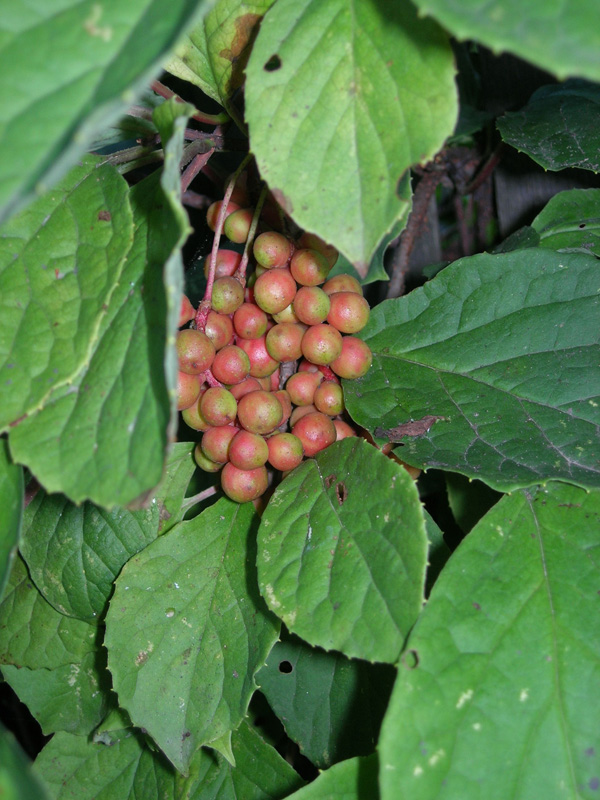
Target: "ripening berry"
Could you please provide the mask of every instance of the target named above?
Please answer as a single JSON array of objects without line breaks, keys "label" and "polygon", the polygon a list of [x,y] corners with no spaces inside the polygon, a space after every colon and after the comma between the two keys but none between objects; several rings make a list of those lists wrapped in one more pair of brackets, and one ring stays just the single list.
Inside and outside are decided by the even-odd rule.
[{"label": "ripening berry", "polygon": [[233,324],[229,316],[210,310],[207,316],[205,327],[205,332],[209,339],[212,341],[216,351],[217,351],[232,342],[234,330],[233,329]]},{"label": "ripening berry", "polygon": [[[191,428],[198,431],[207,431],[211,426],[204,418],[200,410],[200,404],[199,402],[200,398],[190,406],[190,407],[182,410],[182,419]],[[201,388],[201,394],[204,392]]]},{"label": "ripening berry", "polygon": [[249,470],[262,466],[266,463],[269,452],[267,444],[263,436],[244,430],[240,430],[232,439],[230,444],[228,453],[230,462],[240,469]]},{"label": "ripening berry", "polygon": [[250,361],[248,355],[240,348],[234,345],[227,345],[219,351],[216,354],[211,367],[211,371],[213,375],[219,382],[230,385],[239,383],[248,377],[250,369]]},{"label": "ripening berry", "polygon": [[369,304],[365,298],[353,292],[338,292],[330,295],[329,297],[331,305],[327,318],[328,323],[332,325],[342,333],[351,334],[356,333],[363,329],[368,322],[370,311]]},{"label": "ripening berry", "polygon": [[280,425],[283,418],[283,408],[278,398],[273,393],[262,390],[244,395],[239,401],[237,410],[239,423],[243,428],[253,433],[264,435],[272,432]]},{"label": "ripening berry", "polygon": [[292,412],[292,403],[289,394],[286,390],[278,389],[272,392],[277,397],[281,404],[283,412],[283,416],[280,425],[282,425],[286,423],[290,417]]},{"label": "ripening berry", "polygon": [[306,331],[302,340],[302,353],[307,360],[318,365],[326,365],[330,364],[339,357],[342,351],[342,337],[338,330],[330,325],[324,323],[312,326]]},{"label": "ripening berry", "polygon": [[248,355],[250,362],[250,376],[260,379],[269,377],[279,367],[279,362],[270,355],[266,347],[266,337],[264,336],[258,339],[245,339],[239,338],[237,345]]},{"label": "ripening berry", "polygon": [[366,343],[356,337],[350,336],[344,336],[342,342],[342,350],[339,356],[335,360],[331,362],[330,366],[334,373],[345,379],[357,379],[365,375],[371,366],[372,360],[372,352]]},{"label": "ripening berry", "polygon": [[194,319],[196,312],[189,299],[186,295],[182,295],[178,327],[180,328],[188,322]]},{"label": "ripening berry", "polygon": [[274,321],[278,323],[285,322],[298,323],[300,321],[295,313],[293,309],[293,302],[280,312],[272,315]]},{"label": "ripening berry", "polygon": [[[220,248],[217,252],[215,271],[214,279],[233,276],[239,265],[242,257],[240,253],[224,248]],[[210,263],[210,256],[207,256],[204,263],[204,275],[208,279]]]},{"label": "ripening berry", "polygon": [[302,355],[302,349],[301,344],[306,328],[305,326],[295,323],[278,323],[268,331],[265,341],[267,350],[272,357],[281,363],[290,362],[299,359]]},{"label": "ripening berry", "polygon": [[246,339],[256,339],[265,335],[267,330],[268,322],[266,313],[260,307],[253,303],[244,302],[236,311],[233,316],[233,324],[236,334],[240,337]]},{"label": "ripening berry", "polygon": [[230,459],[228,454],[230,443],[239,431],[239,429],[231,425],[225,425],[221,426],[211,427],[202,435],[201,446],[202,451],[207,458],[216,463],[225,463]]},{"label": "ripening berry", "polygon": [[241,306],[244,301],[244,289],[239,281],[233,277],[224,277],[216,280],[213,284],[211,303],[212,309],[221,314],[227,315],[232,314]]},{"label": "ripening berry", "polygon": [[226,237],[232,242],[240,244],[246,242],[252,222],[254,211],[252,208],[240,208],[227,216],[223,227],[223,231]]},{"label": "ripening berry", "polygon": [[328,295],[318,286],[301,286],[297,292],[293,302],[293,309],[299,320],[308,325],[314,325],[325,322],[330,309],[330,300]]},{"label": "ripening berry", "polygon": [[300,439],[306,456],[310,457],[329,446],[336,441],[336,430],[332,420],[327,416],[319,412],[307,413],[299,420],[294,425],[291,432]]},{"label": "ripening berry", "polygon": [[263,388],[257,379],[253,377],[249,377],[237,384],[230,386],[230,390],[236,400],[239,400],[243,395]]},{"label": "ripening berry", "polygon": [[298,372],[290,376],[286,382],[285,387],[288,392],[292,403],[296,406],[304,406],[311,405],[313,402],[315,391],[323,379],[323,376],[318,370],[314,372]]},{"label": "ripening berry", "polygon": [[354,428],[343,420],[335,419],[333,420],[336,431],[336,441],[349,437],[355,437],[358,435]]},{"label": "ripening berry", "polygon": [[177,410],[181,411],[192,406],[198,399],[200,394],[202,381],[200,375],[193,375],[179,371],[177,381]]},{"label": "ripening berry", "polygon": [[223,468],[221,475],[221,486],[226,495],[235,502],[242,503],[254,500],[261,496],[266,490],[268,486],[268,473],[264,466],[249,470],[243,470],[239,469],[229,462]]},{"label": "ripening berry", "polygon": [[299,406],[294,408],[289,420],[290,428],[294,429],[293,428],[296,423],[304,416],[308,414],[317,412],[316,406],[309,404],[310,405]]},{"label": "ripening berry", "polygon": [[[206,216],[208,227],[213,231],[215,231],[217,218],[224,201],[216,201],[209,206]],[[226,214],[229,215],[241,207],[237,203],[229,201]]]},{"label": "ripening berry", "polygon": [[313,403],[319,411],[331,417],[337,416],[343,412],[345,408],[342,386],[332,381],[324,381],[316,388]]},{"label": "ripening berry", "polygon": [[204,372],[210,368],[215,356],[215,347],[205,333],[195,329],[188,328],[178,332],[176,342],[176,348],[180,371],[190,374],[197,375]]},{"label": "ripening berry", "polygon": [[338,274],[327,280],[323,287],[323,291],[329,295],[339,292],[344,292],[348,291],[363,295],[363,290],[361,285],[357,279],[347,274]]},{"label": "ripening berry", "polygon": [[290,270],[278,268],[267,271],[259,276],[253,287],[256,304],[268,314],[274,314],[282,311],[291,304],[295,296],[297,287]]},{"label": "ripening berry", "polygon": [[218,472],[223,467],[223,463],[217,463],[210,460],[203,452],[200,444],[197,444],[194,450],[194,459],[196,463],[203,471],[211,473]]},{"label": "ripening berry", "polygon": [[211,387],[205,391],[200,400],[200,411],[209,424],[213,426],[221,426],[228,425],[234,421],[237,413],[237,402],[231,393],[227,389],[219,387]]},{"label": "ripening berry", "polygon": [[290,433],[277,433],[267,439],[268,453],[268,461],[274,468],[281,471],[285,471],[293,469],[302,462],[304,455],[302,443],[298,437]]},{"label": "ripening berry", "polygon": [[316,286],[324,283],[331,268],[325,256],[315,250],[307,249],[300,249],[295,252],[290,262],[290,270],[293,277],[299,284],[307,286]]},{"label": "ripening berry", "polygon": [[291,256],[293,251],[293,246],[289,239],[282,234],[274,231],[267,231],[256,237],[253,247],[253,254],[258,264],[268,269],[275,268],[285,267]]}]

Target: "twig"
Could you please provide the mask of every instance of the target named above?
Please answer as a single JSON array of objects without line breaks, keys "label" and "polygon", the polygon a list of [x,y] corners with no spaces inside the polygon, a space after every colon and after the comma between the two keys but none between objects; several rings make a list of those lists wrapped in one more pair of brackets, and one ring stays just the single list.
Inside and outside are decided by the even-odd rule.
[{"label": "twig", "polygon": [[186,192],[192,182],[208,161],[216,149],[214,147],[205,153],[200,153],[195,156],[185,169],[182,175],[181,182],[181,190],[182,194]]},{"label": "twig", "polygon": [[[192,117],[203,124],[218,125],[230,121],[230,115],[225,111],[215,115],[197,111]],[[167,99],[174,97],[177,102],[186,102],[178,95],[159,81],[154,81],[151,85],[152,90],[157,94]]]},{"label": "twig", "polygon": [[264,184],[255,208],[247,239],[245,243],[241,260],[234,276],[239,280],[245,284],[246,271],[249,259],[249,252],[254,240],[260,217],[261,212],[268,193],[268,188]]},{"label": "twig", "polygon": [[181,511],[187,511],[190,507],[199,503],[205,500],[214,495],[219,491],[217,486],[211,486],[199,493],[184,500],[181,506]]},{"label": "twig", "polygon": [[192,208],[201,209],[208,208],[212,201],[207,195],[203,195],[189,189],[182,193],[181,201],[185,205]]}]

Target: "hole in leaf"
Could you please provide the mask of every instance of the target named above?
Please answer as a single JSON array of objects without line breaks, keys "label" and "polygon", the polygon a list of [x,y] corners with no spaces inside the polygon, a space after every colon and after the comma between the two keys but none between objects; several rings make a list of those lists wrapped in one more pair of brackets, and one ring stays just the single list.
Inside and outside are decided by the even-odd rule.
[{"label": "hole in leaf", "polygon": [[408,650],[403,654],[401,659],[403,666],[407,669],[411,670],[417,668],[419,663],[419,658],[417,650]]},{"label": "hole in leaf", "polygon": [[580,229],[582,229],[586,227],[586,223],[580,223],[579,226]]},{"label": "hole in leaf", "polygon": [[280,662],[279,667],[279,671],[284,674],[290,674],[293,670],[293,665],[287,660],[285,660]]},{"label": "hole in leaf", "polygon": [[336,494],[338,502],[340,506],[344,503],[348,496],[348,491],[344,483],[341,482],[336,485]]},{"label": "hole in leaf", "polygon": [[282,65],[280,57],[274,53],[268,60],[265,64],[263,69],[268,72],[272,72],[276,71],[281,68]]}]

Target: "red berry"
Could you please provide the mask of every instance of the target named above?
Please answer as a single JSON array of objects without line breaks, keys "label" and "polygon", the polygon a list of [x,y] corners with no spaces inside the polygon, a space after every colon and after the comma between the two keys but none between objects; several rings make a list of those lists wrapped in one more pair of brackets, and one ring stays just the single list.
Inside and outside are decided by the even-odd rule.
[{"label": "red berry", "polygon": [[[241,259],[241,254],[231,250],[222,248],[217,251],[215,273],[214,278],[227,277],[233,276],[239,266]],[[207,256],[204,264],[204,273],[206,278],[208,278],[210,262],[210,256]]]},{"label": "red berry", "polygon": [[299,420],[295,424],[292,429],[292,433],[298,437],[302,443],[304,450],[306,456],[310,457],[329,446],[336,441],[336,430],[332,420],[326,415],[319,412],[313,412],[305,415]]},{"label": "red berry", "polygon": [[290,433],[277,433],[267,439],[268,453],[268,461],[274,468],[281,471],[285,471],[293,469],[300,464],[303,459],[304,453],[302,443],[298,437]]},{"label": "red berry", "polygon": [[313,372],[298,372],[292,375],[286,382],[285,387],[288,392],[292,403],[297,406],[306,406],[312,404],[316,390],[323,379],[323,375],[318,371]]},{"label": "red berry", "polygon": [[201,379],[199,375],[193,375],[179,371],[177,385],[177,410],[181,411],[194,405],[199,397],[201,389]]},{"label": "red berry", "polygon": [[265,335],[267,330],[267,315],[260,307],[253,303],[244,302],[236,311],[233,316],[233,324],[236,334],[240,337],[246,339],[254,339],[259,338]]},{"label": "red berry", "polygon": [[232,341],[233,335],[233,325],[231,319],[227,316],[214,311],[210,311],[207,316],[205,327],[205,332],[208,337],[213,343],[217,351]]},{"label": "red berry", "polygon": [[260,265],[268,269],[284,267],[287,263],[291,256],[293,251],[293,245],[283,234],[273,231],[267,231],[256,237],[253,247],[253,253],[256,260]]},{"label": "red berry", "polygon": [[206,457],[201,448],[201,444],[197,444],[194,450],[194,458],[198,466],[204,471],[213,473],[214,472],[218,472],[223,466],[223,464],[215,462]]},{"label": "red berry", "polygon": [[355,437],[358,435],[352,426],[343,420],[334,419],[333,421],[336,431],[336,441],[349,437]]},{"label": "red berry", "polygon": [[[182,419],[191,428],[198,431],[207,431],[211,426],[204,418],[200,410],[199,397],[190,407],[182,410]],[[201,389],[201,394],[204,392]]]},{"label": "red berry", "polygon": [[244,289],[239,281],[233,277],[223,277],[214,281],[212,292],[211,303],[213,310],[226,315],[233,314],[242,304],[244,300]]},{"label": "red berry", "polygon": [[254,296],[256,304],[268,314],[274,314],[283,311],[294,299],[296,292],[296,283],[289,269],[271,269],[259,276],[254,285]]},{"label": "red berry", "polygon": [[226,384],[237,384],[248,377],[250,369],[250,361],[248,355],[240,348],[234,345],[227,345],[216,354],[211,367],[212,375],[220,382]]},{"label": "red berry", "polygon": [[339,384],[332,381],[323,381],[317,388],[314,395],[314,404],[319,411],[329,416],[336,416],[340,414],[344,411],[345,407],[342,388]]},{"label": "red berry", "polygon": [[249,377],[239,383],[231,386],[230,390],[234,397],[238,400],[245,394],[262,389],[261,385],[257,379],[253,377]]},{"label": "red berry", "polygon": [[273,393],[262,390],[249,393],[240,398],[238,405],[238,419],[241,426],[250,432],[264,435],[272,432],[280,425],[283,418],[283,408],[278,398]]},{"label": "red berry", "polygon": [[188,322],[194,319],[196,312],[189,299],[186,295],[183,295],[181,300],[180,313],[178,327],[180,328]]},{"label": "red berry", "polygon": [[316,250],[326,257],[330,266],[333,267],[337,261],[339,255],[337,249],[332,245],[328,244],[314,233],[304,232],[299,239],[299,246],[303,248],[308,248]]},{"label": "red berry", "polygon": [[[216,201],[209,206],[206,216],[208,227],[213,231],[215,231],[217,217],[224,201]],[[238,204],[230,201],[227,207],[227,216],[239,208]]]},{"label": "red berry", "polygon": [[207,458],[216,463],[226,463],[229,459],[229,447],[231,442],[238,432],[239,429],[231,425],[224,425],[209,428],[202,436],[201,445],[202,451]]},{"label": "red berry", "polygon": [[338,330],[343,333],[351,334],[356,333],[363,329],[368,322],[370,311],[369,305],[366,299],[356,293],[346,291],[331,294],[329,298],[331,305],[330,310],[327,316],[327,321]]},{"label": "red berry", "polygon": [[347,274],[339,274],[329,278],[323,286],[323,290],[326,294],[330,295],[337,292],[348,291],[363,295],[363,290],[361,284],[353,277]]},{"label": "red berry", "polygon": [[330,307],[330,301],[328,296],[319,286],[301,286],[297,292],[293,302],[293,309],[299,320],[308,325],[312,325],[323,323],[327,317]]},{"label": "red berry", "polygon": [[237,411],[237,402],[231,393],[227,389],[218,387],[211,387],[205,391],[200,400],[200,411],[208,423],[213,426],[223,426],[232,423],[235,419]]},{"label": "red berry", "polygon": [[221,475],[221,483],[223,490],[228,497],[238,503],[242,503],[254,500],[261,496],[266,490],[268,486],[268,475],[265,466],[250,470],[243,470],[239,469],[229,462],[223,468]]},{"label": "red berry", "polygon": [[176,347],[180,371],[190,374],[197,375],[204,372],[209,369],[215,356],[215,347],[205,333],[195,329],[188,328],[178,332],[176,342]]},{"label": "red berry", "polygon": [[230,241],[240,244],[246,242],[252,222],[254,211],[252,208],[241,208],[234,211],[226,218],[223,229],[224,234]]},{"label": "red berry", "polygon": [[327,365],[333,362],[342,353],[342,337],[338,330],[330,325],[324,323],[312,326],[306,331],[302,340],[302,353],[307,360],[318,365]]},{"label": "red berry", "polygon": [[258,339],[238,339],[238,347],[244,350],[248,356],[250,361],[250,376],[257,378],[265,378],[271,375],[279,367],[279,362],[272,358],[266,347],[266,336]]},{"label": "red berry", "polygon": [[274,359],[282,363],[298,360],[302,355],[302,349],[301,344],[306,329],[304,325],[293,323],[279,323],[268,331],[265,342],[267,350]]},{"label": "red berry", "polygon": [[302,249],[296,251],[292,257],[290,264],[290,270],[293,277],[299,284],[307,286],[316,286],[324,283],[331,268],[325,256],[315,250],[309,249]]},{"label": "red berry", "polygon": [[342,350],[340,354],[330,365],[331,369],[339,376],[346,379],[356,379],[365,375],[371,366],[372,360],[372,354],[370,349],[366,343],[356,337],[350,336],[344,336],[342,342]]},{"label": "red berry", "polygon": [[245,430],[240,430],[233,438],[230,443],[228,453],[230,462],[240,469],[246,470],[253,469],[262,466],[266,463],[269,452],[267,443],[262,436]]}]

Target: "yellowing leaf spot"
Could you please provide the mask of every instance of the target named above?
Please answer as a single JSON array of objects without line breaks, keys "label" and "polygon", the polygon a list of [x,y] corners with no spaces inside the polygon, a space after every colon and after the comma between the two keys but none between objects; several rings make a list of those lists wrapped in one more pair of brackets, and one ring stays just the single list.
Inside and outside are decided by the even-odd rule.
[{"label": "yellowing leaf spot", "polygon": [[413,774],[414,777],[418,777],[422,775],[423,773],[423,768],[418,765],[414,767]]},{"label": "yellowing leaf spot", "polygon": [[430,766],[435,766],[436,763],[442,758],[446,755],[445,751],[444,749],[440,749],[435,753],[428,759],[428,762]]},{"label": "yellowing leaf spot", "polygon": [[457,702],[456,707],[458,709],[462,708],[464,704],[472,699],[474,693],[472,689],[468,689],[461,694]]},{"label": "yellowing leaf spot", "polygon": [[99,27],[98,23],[102,17],[103,11],[101,4],[95,3],[92,7],[89,17],[83,24],[84,28],[89,35],[99,38],[108,43],[112,39],[113,33],[113,28],[110,26]]},{"label": "yellowing leaf spot", "polygon": [[527,688],[523,688],[520,693],[519,698],[520,702],[524,702],[528,699],[529,695],[529,689]]}]

